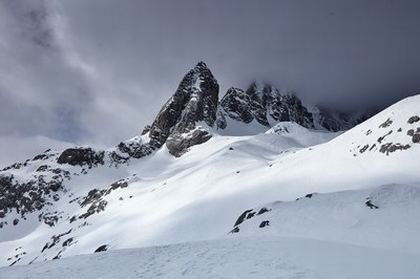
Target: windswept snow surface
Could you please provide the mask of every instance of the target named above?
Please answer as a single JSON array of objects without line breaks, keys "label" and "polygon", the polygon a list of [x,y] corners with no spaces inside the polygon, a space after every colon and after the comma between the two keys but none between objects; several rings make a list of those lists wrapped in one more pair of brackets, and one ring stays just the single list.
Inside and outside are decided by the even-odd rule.
[{"label": "windswept snow surface", "polygon": [[[141,272],[158,271],[160,267],[133,266],[143,261],[163,265],[163,275],[172,270],[182,274],[178,266],[193,266],[191,278],[205,278],[208,270],[222,273],[212,274],[206,278],[231,278],[236,276],[228,271],[240,271],[238,278],[260,278],[266,272],[266,278],[345,278],[370,278],[361,274],[364,270],[374,278],[395,278],[394,274],[403,274],[402,278],[412,278],[418,271],[412,262],[419,262],[420,241],[418,237],[420,214],[418,191],[420,180],[420,143],[416,142],[420,135],[420,122],[413,116],[420,116],[420,95],[403,100],[343,134],[309,130],[294,123],[280,123],[268,131],[257,135],[237,136],[215,135],[206,143],[194,146],[180,158],[173,158],[164,146],[152,155],[115,167],[104,166],[90,169],[85,175],[77,175],[65,184],[66,192],[53,209],[61,213],[62,218],[52,227],[36,221],[37,214],[30,215],[16,226],[9,225],[0,231],[0,265],[9,265],[17,259],[16,265],[90,253],[105,244],[109,250],[165,245],[169,247],[122,251],[50,262],[45,265],[31,265],[41,273],[49,269],[64,272],[60,263],[68,263],[70,272],[79,263],[89,271],[89,261],[112,268],[111,260],[121,253],[121,259],[127,258],[127,272],[134,270]],[[87,210],[71,200],[86,196],[93,188],[102,189],[122,178],[126,179],[127,187],[115,189],[103,198],[107,203],[104,210],[85,219],[71,220],[72,216],[79,216]],[[229,234],[240,214],[246,210],[270,205],[276,201],[283,201],[269,212],[245,222],[239,226],[239,233]],[[46,162],[34,163],[25,168],[15,171],[15,175],[24,177]],[[32,267],[14,267],[2,270],[0,277],[7,272],[19,275]],[[252,261],[259,263],[257,275],[251,276]],[[174,265],[165,261],[166,254],[181,261]],[[310,199],[295,201],[314,191],[319,194]],[[377,203],[378,208],[370,208],[366,203],[368,198]],[[65,166],[72,173],[80,173],[80,167]],[[208,250],[209,259],[200,256],[201,249]],[[164,251],[161,258],[154,258],[154,251]],[[270,225],[260,228],[260,221],[270,221]],[[242,240],[242,234],[246,235],[251,240]],[[244,261],[240,261],[242,253],[246,253]],[[184,242],[208,241],[197,244]],[[226,264],[221,260],[227,252],[226,258]],[[130,259],[130,255],[144,255]],[[70,245],[64,245],[70,239]]]},{"label": "windswept snow surface", "polygon": [[398,278],[413,279],[417,278],[420,271],[420,255],[392,251],[338,243],[300,238],[285,238],[266,237],[262,238],[243,238],[232,240],[224,240],[186,243],[138,249],[131,249],[106,252],[100,254],[77,256],[59,260],[0,269],[0,279],[27,279],[31,278],[44,279],[88,279],[95,278],[108,279],[123,278],[127,279],[142,278],[207,278],[211,279],[222,278],[272,278],[333,279],[340,278],[353,279],[368,278],[393,279]]},{"label": "windswept snow surface", "polygon": [[187,243],[156,247],[112,251],[99,254],[78,256],[25,266],[17,266],[0,269],[0,279],[7,279],[86,279],[96,278],[107,279],[123,278],[127,279],[142,278],[204,278],[212,279],[223,278],[264,278],[289,279],[293,278],[310,279],[335,279],[340,278],[353,279],[368,278],[393,279],[398,278],[413,279],[417,278],[420,271],[420,255],[364,247],[331,242],[297,238],[283,238],[265,237],[263,238],[244,238],[232,240],[223,240]]}]

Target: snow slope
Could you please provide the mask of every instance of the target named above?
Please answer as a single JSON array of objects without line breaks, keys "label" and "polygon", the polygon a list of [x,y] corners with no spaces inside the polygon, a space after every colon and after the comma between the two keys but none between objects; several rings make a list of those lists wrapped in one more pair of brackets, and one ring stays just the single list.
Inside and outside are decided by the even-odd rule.
[{"label": "snow slope", "polygon": [[402,185],[392,184],[369,189],[345,191],[324,194],[312,193],[306,195],[293,201],[282,202],[278,201],[256,208],[247,210],[238,220],[232,231],[233,237],[242,236],[289,236],[345,243],[370,247],[389,249],[420,255],[420,239],[418,235],[420,228],[420,220],[418,216],[420,209],[420,184],[414,185]]},{"label": "snow slope", "polygon": [[[391,265],[386,267],[396,272],[410,267],[411,258],[417,259],[420,246],[416,236],[419,228],[418,187],[420,180],[420,161],[415,159],[420,155],[420,144],[416,142],[420,129],[420,121],[414,116],[420,116],[420,95],[401,101],[347,132],[340,134],[306,129],[294,123],[280,123],[267,132],[248,136],[225,136],[216,134],[207,142],[194,146],[179,158],[172,157],[164,146],[152,155],[117,166],[105,165],[84,170],[79,166],[65,166],[66,170],[73,174],[70,180],[64,182],[65,190],[58,201],[52,202],[47,209],[60,217],[52,227],[38,221],[37,212],[29,214],[15,226],[10,224],[16,216],[7,216],[9,223],[0,230],[0,265],[22,264],[91,253],[103,245],[109,250],[209,240],[215,248],[213,258],[219,258],[217,245],[233,247],[238,234],[229,234],[239,215],[247,209],[269,204],[279,200],[286,201],[285,205],[272,206],[273,210],[262,215],[270,217],[268,230],[254,229],[264,219],[253,219],[240,225],[240,234],[244,233],[252,238],[252,250],[267,233],[276,240],[264,245],[276,247],[277,237],[292,236],[308,238],[309,246],[314,247],[326,240],[335,242],[324,246],[325,251],[333,253],[351,245],[364,246],[354,253],[380,258],[385,248],[391,251],[384,261],[397,262],[393,270]],[[46,162],[32,161],[24,168],[9,171],[24,178]],[[313,192],[332,193],[297,202],[297,198]],[[371,195],[373,203],[378,202],[379,209],[371,209],[364,203]],[[90,205],[102,209],[85,217]],[[349,258],[344,256],[336,259],[343,265]],[[153,248],[131,253],[152,253]],[[380,265],[372,258],[372,271]],[[308,258],[308,266],[298,264],[298,268],[312,268]],[[104,193],[98,197],[91,191],[95,189]],[[279,249],[288,241],[279,239]],[[52,157],[48,164],[59,167]],[[71,262],[82,258],[68,259],[71,269]],[[327,272],[328,263],[324,262],[326,269],[318,272]],[[271,253],[263,261],[270,261]],[[91,260],[103,257],[94,255]],[[40,264],[40,272],[46,269]],[[246,252],[238,248],[237,253]],[[300,247],[303,256],[305,248]]]},{"label": "snow slope", "polygon": [[[254,136],[238,137],[215,136],[207,143],[197,146],[180,158],[173,158],[164,147],[150,157],[141,159],[127,166],[115,168],[93,168],[87,174],[73,177],[66,185],[70,192],[60,199],[58,207],[52,210],[63,212],[58,223],[52,228],[35,222],[36,214],[30,215],[16,226],[5,226],[2,231],[0,247],[5,252],[3,260],[7,265],[17,260],[15,248],[23,246],[25,253],[18,264],[64,256],[93,252],[98,247],[105,244],[111,249],[154,245],[216,238],[226,235],[237,213],[244,209],[241,200],[253,205],[256,199],[248,194],[259,181],[254,177],[253,184],[244,186],[242,173],[258,171],[269,167],[271,160],[277,158],[278,154],[291,152],[306,146],[291,135],[283,136],[273,133],[267,133]],[[71,220],[72,216],[79,216],[87,211],[74,201],[79,197],[85,197],[93,189],[100,189],[122,177],[126,178],[129,183],[127,188],[116,189],[106,196],[107,205],[104,211],[86,218]],[[334,134],[319,132],[309,132],[305,141],[315,144],[332,138]],[[15,232],[18,227],[25,236],[16,238]],[[73,244],[63,248],[62,243],[71,238]],[[25,176],[25,170],[18,170],[18,174]],[[11,215],[8,220],[10,225],[15,216]],[[61,233],[57,244],[52,245]],[[295,124],[283,123],[289,127]],[[74,173],[78,167],[72,167]],[[51,248],[43,250],[45,245]],[[38,167],[33,166],[29,172]]]},{"label": "snow slope", "polygon": [[8,268],[0,268],[0,279],[27,279],[31,278],[48,279],[121,278],[131,279],[138,278],[263,278],[288,279],[292,278],[313,279],[328,279],[345,278],[349,279],[370,278],[392,279],[397,278],[418,279],[420,255],[364,247],[331,242],[297,238],[264,237],[263,239],[251,238],[186,243],[166,246],[105,252],[99,254],[78,256],[44,263],[38,263],[27,266],[15,266]]}]

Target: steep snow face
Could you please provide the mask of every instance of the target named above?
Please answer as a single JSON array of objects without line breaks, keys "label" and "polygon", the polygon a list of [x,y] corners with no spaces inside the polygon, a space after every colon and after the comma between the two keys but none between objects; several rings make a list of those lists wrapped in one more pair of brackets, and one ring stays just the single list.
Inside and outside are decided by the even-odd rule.
[{"label": "steep snow face", "polygon": [[417,152],[420,147],[420,95],[411,97],[407,98],[392,106],[351,130],[346,133],[344,137],[336,140],[337,144],[344,144],[349,145],[354,156],[362,156],[370,157],[374,154],[381,153],[387,156],[407,156],[406,150],[415,148]]},{"label": "steep snow face", "polygon": [[[299,151],[286,158],[277,158],[272,167],[276,167],[278,172],[287,174],[284,183],[293,183],[295,193],[300,188],[312,192],[320,191],[320,184],[323,192],[342,190],[394,183],[409,184],[418,182],[420,165],[414,158],[420,151],[420,146],[416,139],[419,122],[415,122],[419,113],[420,96],[417,95],[403,100],[378,114],[361,124],[337,137],[330,142]],[[261,183],[266,183],[263,177]]]}]

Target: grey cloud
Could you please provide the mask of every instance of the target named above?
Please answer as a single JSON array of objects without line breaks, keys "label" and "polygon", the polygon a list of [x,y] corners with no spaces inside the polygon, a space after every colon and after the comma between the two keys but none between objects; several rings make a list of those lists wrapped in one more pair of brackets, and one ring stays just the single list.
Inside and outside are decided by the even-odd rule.
[{"label": "grey cloud", "polygon": [[253,77],[271,81],[279,86],[296,90],[298,94],[309,101],[346,109],[376,105],[383,106],[417,90],[420,84],[417,78],[420,59],[417,53],[420,43],[417,33],[420,27],[420,21],[417,16],[420,6],[417,1],[357,1],[118,1],[89,1],[81,11],[78,1],[68,1],[63,5],[74,32],[80,40],[80,51],[93,63],[98,60],[102,69],[113,69],[110,75],[120,76],[142,85],[151,94],[157,95],[159,101],[167,97],[160,92],[158,83],[174,88],[183,72],[198,60],[204,60],[212,67],[224,90],[231,85],[244,87]]},{"label": "grey cloud", "polygon": [[0,33],[3,41],[0,45],[0,58],[1,62],[0,73],[0,100],[2,123],[1,135],[17,134],[22,136],[29,135],[43,135],[60,138],[61,134],[55,130],[62,126],[77,121],[76,116],[63,122],[63,113],[59,111],[62,106],[67,115],[70,110],[74,115],[85,108],[86,102],[79,101],[87,95],[87,81],[76,69],[71,67],[64,59],[59,47],[55,45],[55,40],[52,28],[49,24],[50,15],[44,1],[30,1],[30,3],[17,1],[1,1],[0,18],[1,26]]},{"label": "grey cloud", "polygon": [[220,84],[222,95],[230,86],[245,87],[255,78],[268,81],[279,87],[293,90],[306,101],[343,110],[361,110],[373,106],[382,107],[420,90],[420,55],[419,18],[420,2],[413,0],[357,0],[347,1],[325,0],[315,1],[309,0],[261,1],[181,0],[173,1],[103,0],[25,1],[0,0],[0,34],[3,39],[0,45],[0,107],[2,120],[0,134],[39,135],[83,143],[89,142],[110,144],[138,133],[144,125],[149,123],[164,102],[174,91],[185,72],[201,59],[209,65]]}]

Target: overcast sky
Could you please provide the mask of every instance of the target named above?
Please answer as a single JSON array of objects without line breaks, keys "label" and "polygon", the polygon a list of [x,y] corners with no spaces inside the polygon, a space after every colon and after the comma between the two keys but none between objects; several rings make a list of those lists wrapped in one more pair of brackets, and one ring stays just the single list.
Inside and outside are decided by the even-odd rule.
[{"label": "overcast sky", "polygon": [[386,106],[406,96],[420,92],[420,1],[388,0],[291,0],[287,1],[225,0],[148,0],[0,0],[0,162],[20,158],[10,147],[27,151],[26,145],[32,137],[38,139],[38,144],[32,144],[34,150],[48,144],[58,141],[86,144],[112,145],[141,131],[144,125],[150,123],[162,104],[173,93],[184,74],[200,60],[206,61],[221,85],[221,96],[229,86],[245,87],[254,79],[268,81],[281,88],[293,90],[306,102],[344,110],[361,110],[373,106]]}]

